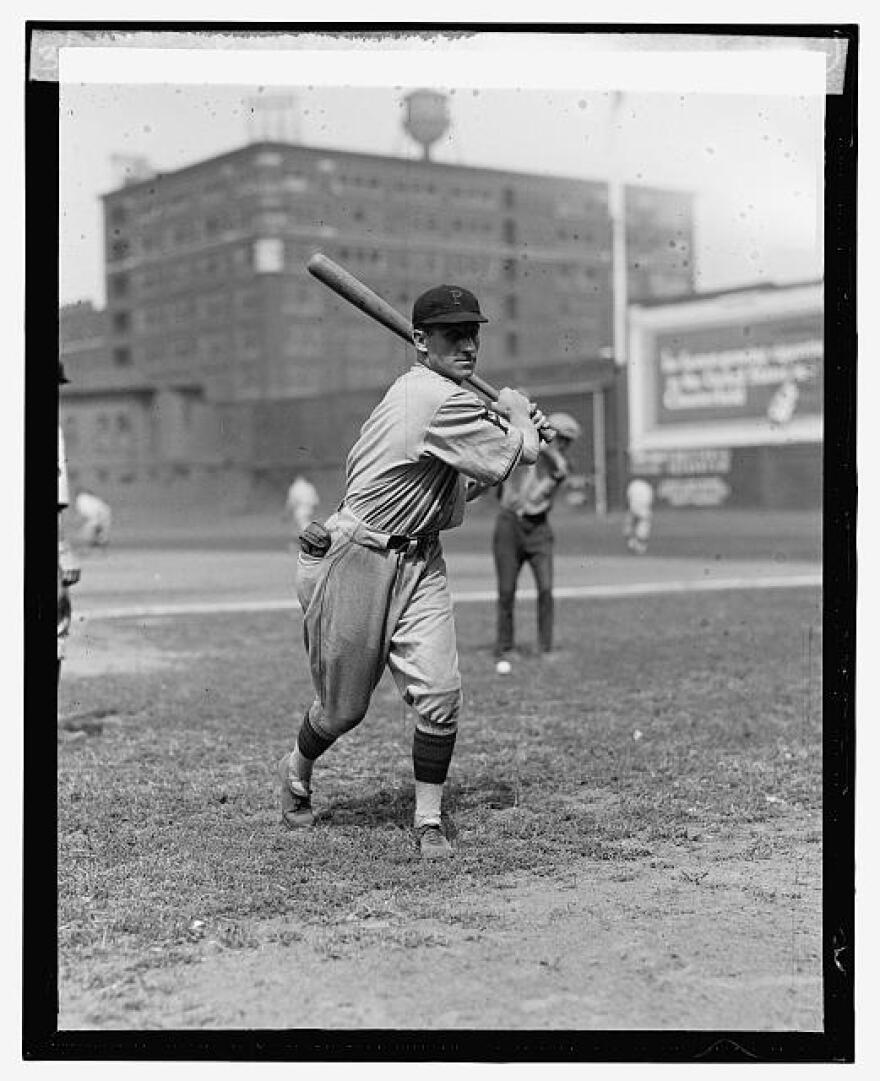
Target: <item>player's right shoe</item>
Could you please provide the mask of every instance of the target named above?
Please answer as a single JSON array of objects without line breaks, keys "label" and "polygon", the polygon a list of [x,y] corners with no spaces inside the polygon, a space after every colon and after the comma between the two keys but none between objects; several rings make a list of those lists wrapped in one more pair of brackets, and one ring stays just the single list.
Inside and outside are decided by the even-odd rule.
[{"label": "player's right shoe", "polygon": [[278,777],[281,784],[281,815],[283,824],[289,829],[298,829],[314,825],[315,818],[311,803],[311,792],[309,786],[301,782],[291,782],[289,775],[289,768],[290,752],[282,757],[277,766]]},{"label": "player's right shoe", "polygon": [[418,841],[420,854],[423,859],[438,859],[447,858],[453,856],[453,850],[440,825],[431,822],[416,829],[416,834]]}]

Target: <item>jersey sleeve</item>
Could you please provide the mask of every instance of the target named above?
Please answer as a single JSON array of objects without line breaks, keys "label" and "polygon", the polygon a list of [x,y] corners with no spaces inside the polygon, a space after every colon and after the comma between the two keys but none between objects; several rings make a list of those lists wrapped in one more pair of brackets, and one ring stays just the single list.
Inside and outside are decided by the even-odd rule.
[{"label": "jersey sleeve", "polygon": [[538,464],[540,475],[549,477],[558,484],[567,478],[569,474],[569,467],[565,457],[551,446],[542,446],[539,453]]},{"label": "jersey sleeve", "polygon": [[519,460],[523,442],[522,433],[493,411],[474,395],[458,389],[440,404],[426,428],[423,439],[423,452],[440,460],[482,484],[495,484],[505,479]]}]

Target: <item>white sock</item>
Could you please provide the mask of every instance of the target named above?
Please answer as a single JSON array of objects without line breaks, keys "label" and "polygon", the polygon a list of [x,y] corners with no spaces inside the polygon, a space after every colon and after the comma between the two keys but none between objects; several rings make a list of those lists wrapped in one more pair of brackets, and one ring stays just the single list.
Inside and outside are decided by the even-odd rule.
[{"label": "white sock", "polygon": [[304,757],[301,753],[297,745],[290,755],[288,773],[291,782],[298,782],[307,793],[310,787],[314,760]]},{"label": "white sock", "polygon": [[441,821],[441,803],[444,784],[435,784],[415,780],[415,810],[414,823],[416,828],[429,824],[439,825]]}]

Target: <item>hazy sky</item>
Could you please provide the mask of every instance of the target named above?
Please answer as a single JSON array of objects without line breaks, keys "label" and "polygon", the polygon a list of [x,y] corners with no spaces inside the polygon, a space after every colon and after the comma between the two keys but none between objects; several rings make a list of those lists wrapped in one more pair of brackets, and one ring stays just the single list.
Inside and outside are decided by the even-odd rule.
[{"label": "hazy sky", "polygon": [[[766,280],[801,280],[820,276],[824,101],[820,96],[627,93],[616,115],[617,158],[623,180],[691,190],[696,195],[697,286],[709,289]],[[60,130],[60,302],[86,299],[104,304],[100,194],[119,186],[121,175],[112,155],[144,154],[159,171],[168,171],[242,145],[260,130],[260,122],[249,121],[250,98],[290,93],[297,99],[287,129],[306,144],[412,157],[418,152],[401,128],[403,89],[297,88],[243,86],[62,84]],[[612,96],[606,92],[468,89],[451,92],[451,131],[433,150],[436,161],[590,178],[608,178],[611,167]]]}]

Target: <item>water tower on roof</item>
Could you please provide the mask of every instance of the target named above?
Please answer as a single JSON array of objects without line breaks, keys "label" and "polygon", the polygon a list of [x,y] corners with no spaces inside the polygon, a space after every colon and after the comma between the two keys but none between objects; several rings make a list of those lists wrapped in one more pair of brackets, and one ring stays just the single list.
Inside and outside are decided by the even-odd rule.
[{"label": "water tower on roof", "polygon": [[448,131],[450,124],[450,117],[448,100],[445,94],[429,89],[418,89],[405,96],[405,114],[403,124],[405,130],[422,148],[424,161],[430,160],[430,147]]},{"label": "water tower on roof", "polygon": [[262,93],[245,99],[248,143],[267,142],[299,143],[301,139],[301,130],[299,100],[295,94],[283,94],[267,95]]}]

